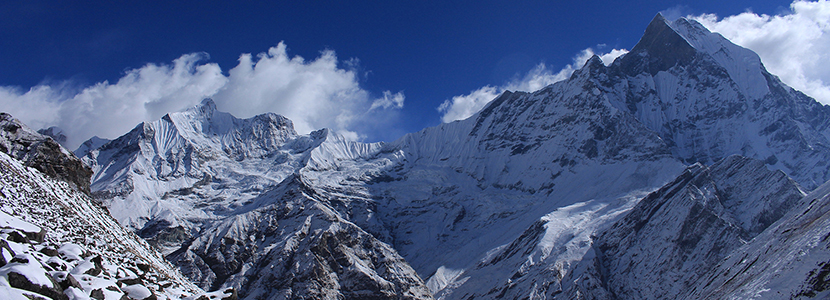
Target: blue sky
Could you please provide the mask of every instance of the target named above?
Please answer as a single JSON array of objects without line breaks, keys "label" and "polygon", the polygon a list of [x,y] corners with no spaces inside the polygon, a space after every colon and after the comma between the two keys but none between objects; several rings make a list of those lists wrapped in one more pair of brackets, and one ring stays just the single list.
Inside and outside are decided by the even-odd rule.
[{"label": "blue sky", "polygon": [[[270,4],[251,1],[139,1],[133,3],[94,1],[8,1],[0,4],[0,103],[2,108],[34,127],[59,125],[74,139],[73,146],[93,134],[113,138],[141,121],[156,119],[164,112],[190,106],[204,95],[215,96],[219,107],[242,117],[269,111],[287,115],[306,130],[327,126],[366,141],[389,140],[447,120],[447,109],[439,112],[437,108],[454,97],[468,95],[489,86],[495,93],[513,83],[518,84],[534,70],[551,75],[567,67],[588,48],[598,54],[633,47],[654,15],[661,11],[677,16],[715,14],[715,25],[721,18],[751,12],[755,15],[783,16],[794,13],[790,1],[718,1],[640,1],[635,4],[606,1],[369,1],[356,3],[341,1],[274,1]],[[250,52],[249,64],[240,68],[240,55]],[[254,102],[244,102],[241,97],[262,97]],[[118,125],[103,130],[102,121]],[[87,114],[90,118],[100,115],[101,122],[84,119]],[[146,111],[136,112],[132,107],[142,106]],[[71,106],[63,102],[87,104]]]}]

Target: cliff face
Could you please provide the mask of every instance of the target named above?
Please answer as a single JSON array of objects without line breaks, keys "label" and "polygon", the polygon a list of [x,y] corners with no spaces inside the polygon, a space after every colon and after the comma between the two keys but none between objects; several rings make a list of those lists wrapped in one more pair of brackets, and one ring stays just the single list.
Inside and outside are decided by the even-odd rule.
[{"label": "cliff face", "polygon": [[57,142],[48,136],[36,132],[8,114],[0,112],[0,151],[20,161],[25,165],[36,169],[51,177],[68,182],[77,189],[90,195],[90,179],[93,173],[90,167],[85,164],[77,157],[69,151],[65,149]]}]

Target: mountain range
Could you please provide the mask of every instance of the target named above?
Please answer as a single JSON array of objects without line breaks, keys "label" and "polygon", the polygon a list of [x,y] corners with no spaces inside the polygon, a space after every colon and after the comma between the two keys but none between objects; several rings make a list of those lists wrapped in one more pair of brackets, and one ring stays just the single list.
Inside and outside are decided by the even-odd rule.
[{"label": "mountain range", "polygon": [[[243,120],[218,110],[210,98],[198,105],[139,125],[114,141],[94,138],[72,153],[54,141],[19,124],[31,139],[9,134],[0,135],[0,148],[14,168],[38,178],[17,185],[32,185],[50,178],[97,210],[88,214],[119,221],[132,241],[162,265],[180,285],[195,297],[207,289],[246,299],[696,299],[713,298],[768,299],[828,297],[830,261],[830,226],[827,222],[830,169],[830,108],[791,88],[766,71],[758,56],[689,19],[667,20],[657,14],[633,49],[607,66],[595,55],[568,78],[531,93],[506,91],[470,118],[424,129],[388,143],[360,143],[326,129],[298,135],[289,119],[270,112]],[[17,203],[0,206],[10,216],[34,224],[41,215],[16,209]],[[149,282],[143,282],[154,294],[175,298]],[[51,128],[40,133],[58,137],[59,129]],[[90,296],[93,288],[81,287]]]}]

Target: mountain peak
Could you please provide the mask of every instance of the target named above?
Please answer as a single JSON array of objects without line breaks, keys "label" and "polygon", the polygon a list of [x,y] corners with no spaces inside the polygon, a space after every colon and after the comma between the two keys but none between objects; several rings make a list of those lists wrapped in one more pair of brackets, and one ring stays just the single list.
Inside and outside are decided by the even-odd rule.
[{"label": "mountain peak", "polygon": [[48,128],[44,128],[37,131],[39,133],[50,137],[54,140],[61,144],[65,144],[67,140],[67,137],[64,131],[60,128],[56,126],[52,126]]},{"label": "mountain peak", "polygon": [[591,69],[599,67],[605,67],[605,65],[599,56],[595,54],[590,58],[587,60],[583,67],[585,69]]},{"label": "mountain peak", "polygon": [[661,71],[665,71],[678,64],[684,65],[692,61],[696,52],[695,48],[681,35],[673,28],[668,20],[658,13],[653,19],[647,27],[643,36],[628,55],[623,58],[621,62],[624,70],[630,73],[636,73],[647,72],[653,75]]},{"label": "mountain peak", "polygon": [[215,102],[210,98],[205,98],[198,104],[182,111],[185,113],[193,114],[196,116],[203,116],[209,118],[214,115],[217,110]]}]

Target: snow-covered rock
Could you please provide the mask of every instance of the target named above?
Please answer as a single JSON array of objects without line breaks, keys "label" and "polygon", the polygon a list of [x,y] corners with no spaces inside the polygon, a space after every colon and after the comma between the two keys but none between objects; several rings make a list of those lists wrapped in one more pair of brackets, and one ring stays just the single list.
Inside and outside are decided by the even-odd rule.
[{"label": "snow-covered rock", "polygon": [[718,263],[717,267],[700,277],[695,285],[685,293],[687,298],[756,299],[825,299],[830,297],[830,286],[827,275],[830,270],[830,245],[827,240],[830,235],[830,181],[816,189],[800,201],[798,206],[792,210],[778,222]]},{"label": "snow-covered rock", "polygon": [[9,114],[0,112],[0,151],[22,162],[27,166],[33,167],[51,177],[65,181],[81,191],[88,194],[90,190],[90,177],[93,173],[88,166],[50,137],[36,132]]},{"label": "snow-covered rock", "polygon": [[395,250],[343,217],[334,207],[353,204],[346,199],[330,198],[312,187],[299,176],[292,176],[277,187],[257,197],[245,208],[245,212],[226,218],[203,230],[198,238],[168,257],[202,286],[238,288],[249,299],[276,299],[306,297],[318,299],[362,299],[368,297],[383,299],[426,299],[431,297],[424,283]]},{"label": "snow-covered rock", "polygon": [[[593,238],[594,258],[583,262],[593,269],[584,274],[573,273],[566,281],[564,299],[582,295],[612,294],[621,299],[660,299],[668,295],[679,295],[693,287],[730,253],[745,244],[783,216],[800,201],[804,194],[796,183],[780,171],[770,171],[759,161],[738,156],[731,156],[708,167],[698,164],[691,166],[674,181],[644,198],[623,218]],[[603,282],[599,287],[592,285],[595,281]],[[601,276],[591,278],[593,273]]]}]

